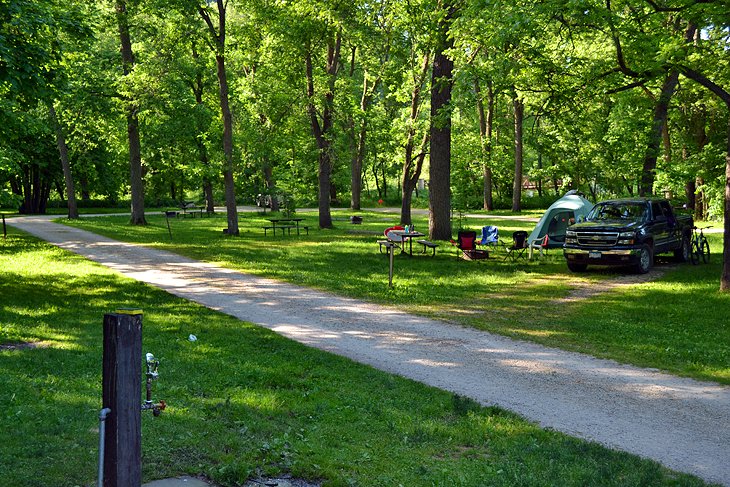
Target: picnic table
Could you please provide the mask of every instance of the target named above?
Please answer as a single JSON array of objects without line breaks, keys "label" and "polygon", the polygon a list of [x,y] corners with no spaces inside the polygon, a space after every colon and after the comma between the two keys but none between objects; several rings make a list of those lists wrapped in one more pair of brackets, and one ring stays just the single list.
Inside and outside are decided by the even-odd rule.
[{"label": "picnic table", "polygon": [[300,233],[300,228],[305,230],[308,235],[308,226],[300,226],[300,222],[305,220],[302,218],[271,218],[267,221],[271,222],[271,226],[267,226],[263,227],[265,236],[266,236],[268,230],[272,230],[275,236],[277,228],[282,230],[282,236],[284,236],[286,230],[291,236],[291,230],[295,228],[298,236]]},{"label": "picnic table", "polygon": [[181,216],[185,217],[189,215],[194,218],[197,214],[202,217],[206,206],[198,205],[194,202],[184,202],[179,205],[177,209],[169,209],[164,212],[167,217],[176,217]]},{"label": "picnic table", "polygon": [[[408,241],[409,250],[408,255],[412,256],[412,246],[413,238],[417,238],[425,236],[424,233],[412,231],[408,232],[404,230],[394,230],[390,233],[397,235],[401,238],[401,252],[405,254],[405,245]],[[390,241],[398,241],[389,238]]]}]

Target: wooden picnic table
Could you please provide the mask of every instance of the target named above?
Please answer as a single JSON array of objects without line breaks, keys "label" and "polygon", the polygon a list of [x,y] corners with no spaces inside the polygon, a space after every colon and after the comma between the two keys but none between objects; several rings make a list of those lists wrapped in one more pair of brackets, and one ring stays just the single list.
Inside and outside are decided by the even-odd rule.
[{"label": "wooden picnic table", "polygon": [[[423,237],[426,234],[419,232],[407,232],[404,230],[394,230],[390,232],[401,237],[402,241],[401,249],[402,253],[405,253],[405,243],[408,242],[409,246],[409,250],[408,255],[412,256],[412,244],[413,238]],[[390,239],[390,237],[389,240],[394,241]]]}]

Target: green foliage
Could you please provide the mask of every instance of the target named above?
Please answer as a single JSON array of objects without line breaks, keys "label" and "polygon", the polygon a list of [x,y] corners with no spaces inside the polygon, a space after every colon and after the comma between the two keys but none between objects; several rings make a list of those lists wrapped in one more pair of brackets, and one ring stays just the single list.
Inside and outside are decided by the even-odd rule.
[{"label": "green foliage", "polygon": [[[662,84],[673,69],[693,68],[727,91],[730,81],[726,13],[721,2],[689,2],[676,13],[659,9],[652,3],[629,0],[602,4],[585,0],[540,2],[489,0],[459,2],[458,14],[450,33],[455,46],[448,54],[455,62],[452,114],[452,199],[458,207],[483,207],[484,167],[491,168],[494,198],[500,204],[511,201],[514,176],[514,124],[511,101],[517,95],[525,104],[523,176],[543,189],[541,198],[578,188],[599,198],[635,193],[642,172],[654,110]],[[10,186],[41,153],[45,167],[57,166],[58,160],[48,149],[55,142],[52,130],[24,127],[25,119],[38,119],[49,102],[54,102],[68,142],[70,163],[82,199],[118,200],[128,197],[129,178],[124,109],[129,98],[138,100],[146,195],[153,202],[179,199],[187,193],[201,194],[204,183],[211,182],[219,204],[223,200],[221,123],[214,51],[195,1],[173,0],[128,3],[136,63],[130,75],[121,77],[118,42],[112,5],[90,2],[43,0],[32,2],[4,0],[0,10],[0,193],[22,192]],[[333,117],[327,140],[331,143],[333,203],[346,205],[350,195],[351,168],[362,132],[365,140],[362,179],[367,198],[384,200],[399,207],[406,145],[412,134],[416,155],[431,124],[429,101],[430,71],[420,80],[422,61],[434,48],[434,28],[443,12],[434,0],[349,2],[289,1],[227,1],[227,61],[233,126],[236,193],[244,203],[274,186],[311,205],[318,202],[318,148],[313,141],[303,52],[312,53],[315,115],[321,117],[331,79],[325,74],[329,45],[337,32],[342,38],[339,72],[333,86]],[[680,193],[697,178],[714,215],[723,204],[723,158],[727,148],[728,108],[711,93],[682,76],[670,103],[668,144],[661,148],[654,191]],[[476,103],[490,92],[494,99],[491,140],[481,136]],[[689,43],[683,39],[691,21],[702,34]],[[48,174],[50,188],[61,187],[59,171]],[[415,88],[421,88],[420,101],[411,107]],[[619,42],[623,59],[616,58]]]}]

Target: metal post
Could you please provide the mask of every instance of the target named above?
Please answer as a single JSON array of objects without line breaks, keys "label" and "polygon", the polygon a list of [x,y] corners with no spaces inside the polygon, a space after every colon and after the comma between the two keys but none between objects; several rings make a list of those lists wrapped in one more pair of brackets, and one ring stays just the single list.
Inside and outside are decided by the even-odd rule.
[{"label": "metal post", "polygon": [[392,242],[388,242],[389,264],[389,287],[393,288],[393,262],[394,250],[395,246]]},{"label": "metal post", "polygon": [[117,310],[116,314],[104,314],[103,332],[104,336],[102,390],[103,407],[111,410],[107,418],[103,464],[104,487],[139,487],[141,483],[141,413],[140,409],[141,379],[140,369],[142,358],[142,310]]},{"label": "metal post", "polygon": [[169,212],[165,212],[166,219],[167,225],[168,230],[171,241],[172,240],[171,227],[170,228],[169,217]]}]

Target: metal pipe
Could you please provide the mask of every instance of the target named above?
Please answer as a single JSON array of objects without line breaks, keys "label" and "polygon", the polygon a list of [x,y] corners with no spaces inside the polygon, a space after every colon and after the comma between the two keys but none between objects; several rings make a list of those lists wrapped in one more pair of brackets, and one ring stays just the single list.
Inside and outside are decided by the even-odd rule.
[{"label": "metal pipe", "polygon": [[98,472],[97,487],[103,487],[104,469],[105,438],[105,422],[108,416],[111,412],[111,408],[103,408],[99,414],[99,461]]},{"label": "metal pipe", "polygon": [[391,242],[388,242],[389,254],[389,287],[392,288],[393,286],[393,259],[394,249],[395,245]]}]

